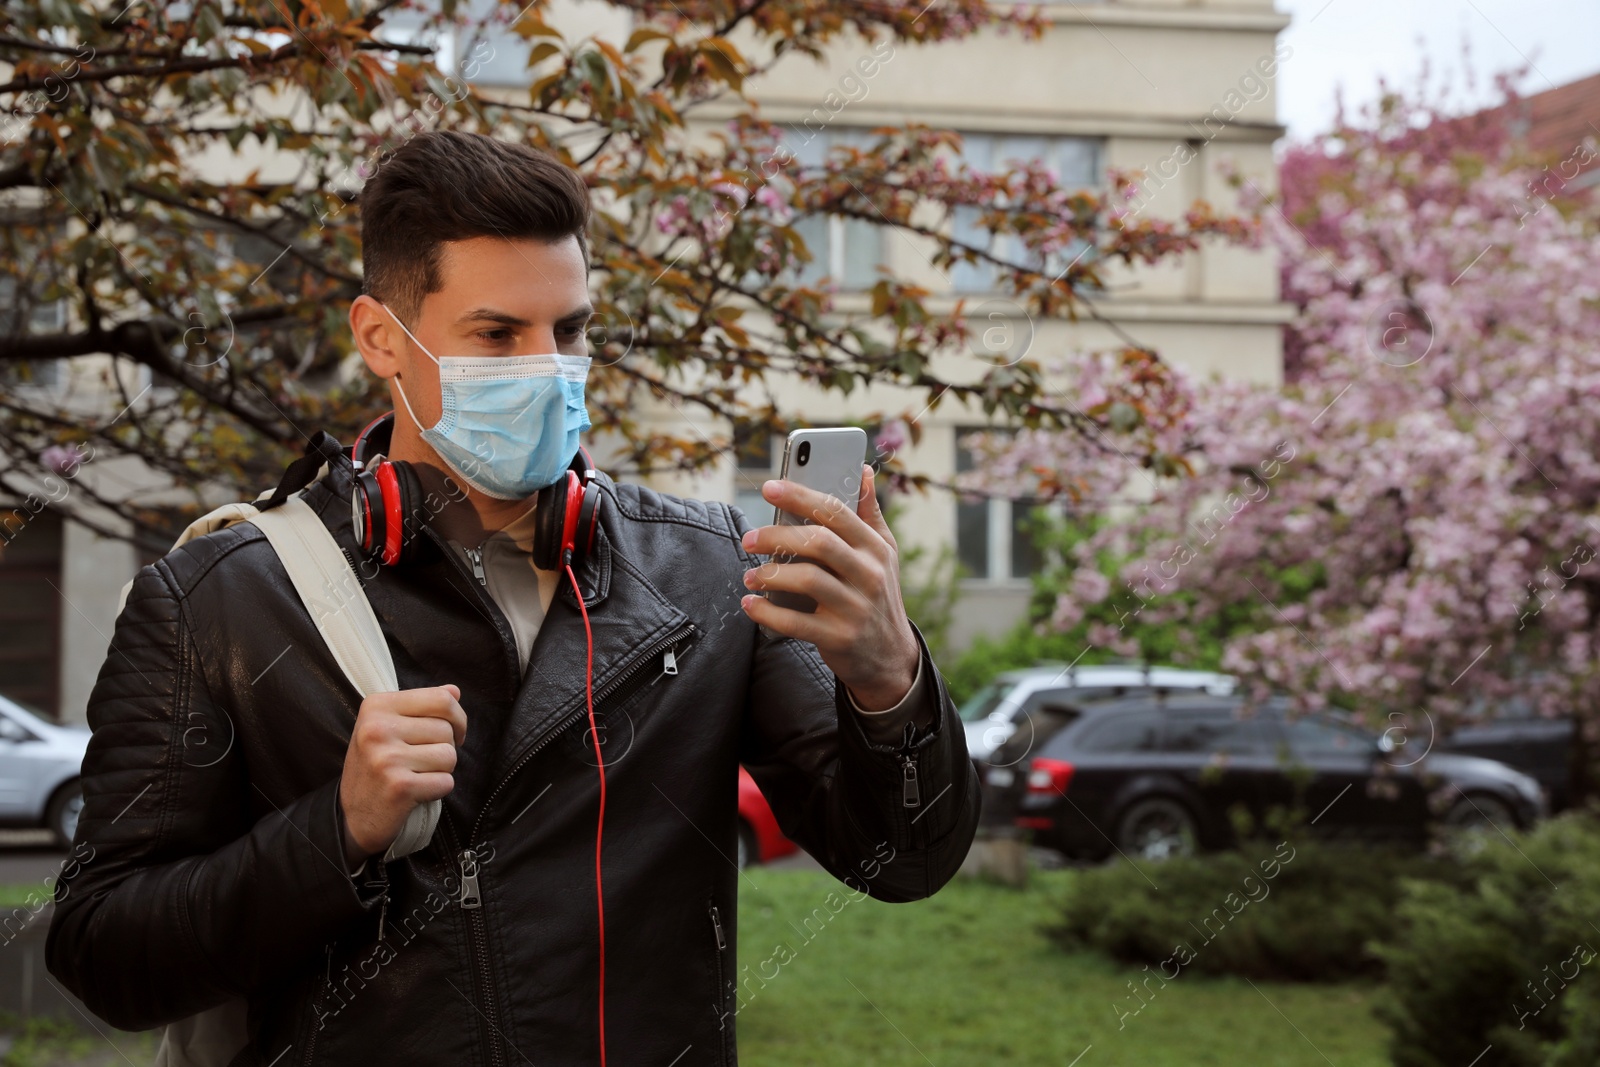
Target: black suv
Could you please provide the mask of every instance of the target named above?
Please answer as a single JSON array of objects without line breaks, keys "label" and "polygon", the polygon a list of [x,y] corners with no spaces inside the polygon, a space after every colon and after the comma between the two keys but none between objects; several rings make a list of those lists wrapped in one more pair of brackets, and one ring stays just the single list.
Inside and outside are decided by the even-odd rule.
[{"label": "black suv", "polygon": [[1527,826],[1543,815],[1547,807],[1537,781],[1490,759],[1434,753],[1415,767],[1383,737],[1333,713],[1291,715],[1287,700],[1274,698],[1250,708],[1242,696],[1174,695],[1042,708],[993,754],[984,773],[986,819],[1032,829],[1036,843],[1078,858],[1099,859],[1114,852],[1154,859],[1233,843],[1232,810],[1242,808],[1261,826],[1272,808],[1299,808],[1316,834],[1420,845],[1434,826],[1429,795],[1440,790],[1446,826]]}]

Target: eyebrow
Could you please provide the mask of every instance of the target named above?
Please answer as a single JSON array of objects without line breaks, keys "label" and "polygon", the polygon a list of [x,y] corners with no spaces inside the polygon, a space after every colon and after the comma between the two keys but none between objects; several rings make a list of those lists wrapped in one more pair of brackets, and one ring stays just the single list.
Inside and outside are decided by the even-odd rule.
[{"label": "eyebrow", "polygon": [[[473,322],[493,322],[510,327],[530,327],[532,323],[518,316],[490,307],[479,307],[468,312],[457,320],[457,326]],[[594,315],[594,310],[592,306],[585,304],[556,319],[558,325],[580,320],[586,320]]]}]

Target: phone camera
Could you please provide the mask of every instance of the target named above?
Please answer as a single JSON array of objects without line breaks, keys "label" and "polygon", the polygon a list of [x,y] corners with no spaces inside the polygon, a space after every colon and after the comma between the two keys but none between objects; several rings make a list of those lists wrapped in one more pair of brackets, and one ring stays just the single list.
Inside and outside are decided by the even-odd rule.
[{"label": "phone camera", "polygon": [[802,441],[797,450],[796,460],[798,465],[803,466],[807,464],[809,460],[811,448],[811,443],[808,441]]}]

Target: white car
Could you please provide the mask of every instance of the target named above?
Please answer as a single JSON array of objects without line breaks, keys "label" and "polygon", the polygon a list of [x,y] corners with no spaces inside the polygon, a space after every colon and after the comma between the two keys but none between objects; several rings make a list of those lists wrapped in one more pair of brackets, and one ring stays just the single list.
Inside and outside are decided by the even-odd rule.
[{"label": "white car", "polygon": [[0,826],[49,829],[62,847],[71,847],[83,801],[79,780],[80,770],[91,732],[84,726],[60,726],[47,722],[6,697],[0,696]]},{"label": "white car", "polygon": [[1171,667],[1130,665],[1042,666],[1004,672],[966,701],[958,711],[964,725],[969,756],[974,762],[983,763],[1014,733],[1024,713],[1049,707],[1052,703],[1071,704],[1076,701],[1108,699],[1166,690],[1228,695],[1233,692],[1237,681],[1229,675]]}]

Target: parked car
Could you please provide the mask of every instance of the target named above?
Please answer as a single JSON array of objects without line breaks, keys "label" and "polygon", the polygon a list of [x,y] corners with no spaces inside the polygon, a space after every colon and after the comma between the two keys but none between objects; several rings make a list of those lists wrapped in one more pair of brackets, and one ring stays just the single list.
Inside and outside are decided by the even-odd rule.
[{"label": "parked car", "polygon": [[[985,804],[992,816],[1033,831],[1036,843],[1075,857],[1099,859],[1114,851],[1151,860],[1234,843],[1230,810],[1242,806],[1260,826],[1271,810],[1300,804],[1318,835],[1421,845],[1437,825],[1463,829],[1477,826],[1526,827],[1546,813],[1546,801],[1536,780],[1498,762],[1470,756],[1434,753],[1415,767],[1402,765],[1390,739],[1336,714],[1290,715],[1287,700],[1271,699],[1247,713],[1242,695],[1173,694],[1056,706],[1033,717],[1031,745],[1021,732],[995,753],[984,774]],[[1440,819],[1430,809],[1430,795],[1441,789],[1449,804]]]},{"label": "parked car", "polygon": [[1234,691],[1235,679],[1223,674],[1159,666],[1123,665],[1093,665],[1085,666],[1045,665],[1002,673],[967,700],[958,711],[964,725],[969,756],[981,766],[999,746],[1006,742],[1030,713],[1056,705],[1171,691],[1199,691],[1223,696]]},{"label": "parked car", "polygon": [[1547,718],[1534,715],[1531,709],[1512,707],[1504,712],[1459,728],[1435,742],[1435,751],[1478,756],[1505,763],[1537,779],[1548,795],[1551,811],[1558,812],[1570,807],[1573,801],[1574,760],[1579,755],[1574,742],[1574,721],[1569,717]]},{"label": "parked car", "polygon": [[9,698],[0,696],[0,825],[15,828],[47,828],[61,847],[70,847],[83,803],[78,777],[90,734],[86,727],[53,725]]},{"label": "parked car", "polygon": [[765,863],[798,851],[798,846],[784,836],[768,803],[751,775],[741,766],[739,770],[738,805],[739,822],[737,863],[739,868],[743,869],[755,863]]}]

